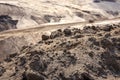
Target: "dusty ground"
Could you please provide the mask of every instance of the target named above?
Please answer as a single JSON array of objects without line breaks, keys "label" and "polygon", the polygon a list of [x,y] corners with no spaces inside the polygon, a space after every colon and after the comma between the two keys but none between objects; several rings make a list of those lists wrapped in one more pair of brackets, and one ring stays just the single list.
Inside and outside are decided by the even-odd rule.
[{"label": "dusty ground", "polygon": [[35,0],[4,0],[6,1],[0,0],[0,58],[0,80],[120,80],[120,18],[119,20],[120,12],[120,0],[100,0],[100,2],[93,0]]},{"label": "dusty ground", "polygon": [[119,0],[116,0],[116,2],[112,2],[108,0],[106,0],[98,2],[94,2],[94,0],[68,0],[70,1],[62,0],[33,0],[0,0],[0,15],[7,15],[11,17],[15,20],[18,20],[18,22],[16,26],[20,29],[23,28],[27,28],[37,26],[41,24],[48,23],[59,23],[74,22],[78,22],[88,21],[92,19],[93,20],[100,20],[113,18],[120,17],[120,4]]},{"label": "dusty ground", "polygon": [[120,24],[112,24],[114,25],[98,26],[87,26],[82,29],[84,30],[76,29],[78,28],[70,29],[69,28],[62,30],[60,29],[56,31],[54,31],[49,35],[44,34],[40,36],[42,40],[39,40],[37,44],[32,44],[28,46],[23,46],[20,52],[12,53],[9,54],[0,64],[0,80],[119,80],[120,78],[120,28]]}]

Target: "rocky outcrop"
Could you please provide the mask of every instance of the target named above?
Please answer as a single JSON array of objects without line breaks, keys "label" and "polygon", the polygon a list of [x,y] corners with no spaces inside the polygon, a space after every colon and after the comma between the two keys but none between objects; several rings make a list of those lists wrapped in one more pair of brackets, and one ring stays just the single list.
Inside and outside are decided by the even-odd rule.
[{"label": "rocky outcrop", "polygon": [[2,31],[12,29],[16,29],[18,27],[16,27],[18,20],[12,20],[12,18],[10,16],[6,15],[1,15],[0,18],[0,31]]},{"label": "rocky outcrop", "polygon": [[[42,39],[34,45],[28,45],[27,43],[23,42],[24,44],[20,45],[20,43],[16,41],[16,45],[17,44],[19,48],[19,52],[12,53],[12,52],[8,54],[1,60],[0,67],[0,80],[51,80],[119,80],[120,74],[120,46],[120,24],[112,24],[114,25],[96,26],[85,26],[83,30],[81,30],[76,28],[72,29],[67,29],[61,30],[61,29],[54,31],[49,35],[43,34],[42,36],[38,36],[42,38]],[[18,41],[22,42],[22,39],[18,39]],[[26,41],[25,38],[24,41]]]}]

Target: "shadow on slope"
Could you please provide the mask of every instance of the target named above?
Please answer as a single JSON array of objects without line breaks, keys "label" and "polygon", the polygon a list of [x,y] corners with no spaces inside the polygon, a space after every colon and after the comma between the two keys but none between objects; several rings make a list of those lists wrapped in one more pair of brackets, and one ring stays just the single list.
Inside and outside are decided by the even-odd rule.
[{"label": "shadow on slope", "polygon": [[18,21],[19,20],[12,20],[12,18],[10,16],[6,15],[1,15],[0,18],[0,31],[2,31],[12,29],[16,29],[17,28],[16,25]]}]

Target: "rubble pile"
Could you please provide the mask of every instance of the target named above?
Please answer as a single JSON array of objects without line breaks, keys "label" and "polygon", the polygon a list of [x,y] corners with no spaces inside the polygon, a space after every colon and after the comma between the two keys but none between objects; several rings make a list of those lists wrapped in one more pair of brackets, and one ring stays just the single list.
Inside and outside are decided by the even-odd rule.
[{"label": "rubble pile", "polygon": [[70,29],[66,29],[62,30],[60,29],[52,32],[50,36],[45,34],[41,36],[42,40],[40,41],[35,45],[28,46],[24,46],[20,53],[10,53],[10,55],[5,58],[3,62],[0,63],[0,80],[119,80],[120,78],[120,24],[112,24],[114,25],[96,26],[85,26],[83,30],[77,29],[78,28]]}]

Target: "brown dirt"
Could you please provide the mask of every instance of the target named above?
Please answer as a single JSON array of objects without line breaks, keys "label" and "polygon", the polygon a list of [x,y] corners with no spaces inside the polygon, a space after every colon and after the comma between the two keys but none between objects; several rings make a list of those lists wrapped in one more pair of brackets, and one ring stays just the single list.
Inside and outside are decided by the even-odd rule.
[{"label": "brown dirt", "polygon": [[78,28],[71,29],[67,29],[69,28],[62,30],[60,29],[56,31],[52,32],[50,36],[46,34],[42,35],[42,40],[41,40],[35,45],[28,46],[24,46],[21,50],[20,53],[10,53],[0,64],[0,80],[119,80],[120,78],[120,24],[113,24],[115,25],[95,26],[85,26],[83,30],[77,29]]}]

